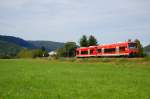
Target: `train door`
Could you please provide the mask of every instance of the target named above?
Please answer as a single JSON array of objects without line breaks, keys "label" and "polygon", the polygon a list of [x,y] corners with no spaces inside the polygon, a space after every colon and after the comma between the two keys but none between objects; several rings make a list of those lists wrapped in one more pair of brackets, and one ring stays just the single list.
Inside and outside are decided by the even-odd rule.
[{"label": "train door", "polygon": [[119,54],[119,46],[116,46],[116,53]]}]

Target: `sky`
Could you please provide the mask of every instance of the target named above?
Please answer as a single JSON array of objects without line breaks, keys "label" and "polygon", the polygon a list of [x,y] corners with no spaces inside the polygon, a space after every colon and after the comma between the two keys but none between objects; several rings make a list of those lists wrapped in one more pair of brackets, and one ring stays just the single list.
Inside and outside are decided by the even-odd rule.
[{"label": "sky", "polygon": [[126,41],[129,39],[133,40],[137,38],[141,40],[141,41],[144,46],[150,44],[150,0],[0,0],[0,34],[3,35],[15,36],[20,37],[27,40],[45,40],[56,41],[61,42],[74,41],[78,43],[82,35],[93,35],[99,40],[99,44],[103,44],[121,42]]}]

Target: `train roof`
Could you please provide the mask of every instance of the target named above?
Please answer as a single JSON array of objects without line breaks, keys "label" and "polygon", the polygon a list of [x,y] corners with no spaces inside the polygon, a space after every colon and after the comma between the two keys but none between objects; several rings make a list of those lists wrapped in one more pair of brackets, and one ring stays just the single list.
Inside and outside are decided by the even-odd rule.
[{"label": "train roof", "polygon": [[96,48],[98,46],[91,46],[87,47],[81,47],[76,49],[85,49],[92,48]]},{"label": "train roof", "polygon": [[134,42],[116,42],[118,43],[106,44],[102,44],[97,46],[104,46],[115,45],[119,45],[131,43],[136,43]]},{"label": "train roof", "polygon": [[95,46],[83,47],[77,48],[77,50],[80,49],[86,49],[100,47],[98,48],[102,47],[106,47],[110,46],[108,47],[115,46],[119,45],[117,46],[126,45],[129,43],[136,43],[134,42],[116,42],[118,43],[107,44],[103,44]]}]

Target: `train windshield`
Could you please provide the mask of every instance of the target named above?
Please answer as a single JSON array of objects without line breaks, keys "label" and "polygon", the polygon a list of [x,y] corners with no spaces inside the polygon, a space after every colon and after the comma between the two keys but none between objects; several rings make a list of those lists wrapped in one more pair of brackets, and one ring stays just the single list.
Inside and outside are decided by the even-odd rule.
[{"label": "train windshield", "polygon": [[135,43],[129,43],[129,48],[131,49],[133,49],[137,48],[137,44]]}]

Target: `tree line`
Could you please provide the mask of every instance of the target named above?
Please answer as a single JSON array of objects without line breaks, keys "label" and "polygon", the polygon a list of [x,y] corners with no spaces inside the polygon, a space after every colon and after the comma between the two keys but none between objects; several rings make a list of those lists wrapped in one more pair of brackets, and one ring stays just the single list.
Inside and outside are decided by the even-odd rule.
[{"label": "tree line", "polygon": [[16,56],[16,58],[31,58],[44,57],[48,57],[49,56],[48,51],[45,50],[45,47],[42,46],[41,49],[27,49],[25,48],[20,51]]},{"label": "tree line", "polygon": [[92,35],[91,34],[88,38],[86,35],[83,35],[80,40],[79,43],[80,43],[80,47],[85,47],[92,46],[96,46],[98,42],[96,38]]}]

